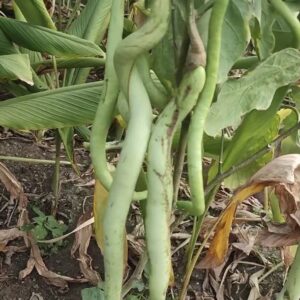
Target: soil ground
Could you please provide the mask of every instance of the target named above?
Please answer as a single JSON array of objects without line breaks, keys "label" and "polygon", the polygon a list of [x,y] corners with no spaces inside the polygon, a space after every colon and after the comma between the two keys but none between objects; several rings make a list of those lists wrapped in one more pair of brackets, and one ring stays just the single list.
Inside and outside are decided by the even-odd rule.
[{"label": "soil ground", "polygon": [[[44,279],[34,271],[22,281],[18,279],[19,272],[25,268],[29,255],[29,249],[25,252],[14,254],[10,265],[6,265],[4,261],[4,254],[0,254],[0,299],[7,300],[40,300],[35,295],[40,295],[40,299],[81,300],[81,289],[92,286],[89,284],[69,284],[69,289],[62,291],[46,283]],[[86,174],[79,179],[70,166],[62,166],[60,171],[61,181],[61,189],[58,206],[57,219],[68,225],[68,231],[72,230],[76,225],[78,218],[86,211],[92,207],[93,187],[84,185],[92,180],[90,169],[90,159],[87,151],[82,146],[75,149],[76,160],[81,165],[81,173]],[[7,161],[3,161],[10,170],[22,184],[29,201],[28,209],[32,217],[32,207],[36,206],[48,216],[51,212],[51,204],[53,199],[51,185],[54,167],[53,165],[42,165],[38,164]],[[0,155],[46,159],[54,159],[55,155],[54,148],[54,141],[50,140],[41,144],[37,142],[29,135],[24,136],[16,134],[0,133]],[[248,299],[250,290],[249,277],[260,269],[257,265],[262,263],[255,255],[246,259],[251,264],[242,264],[237,267],[234,272],[229,271],[224,281],[224,286],[231,289],[231,296],[223,299]],[[75,277],[81,277],[79,266],[75,259],[71,257],[70,250],[75,237],[71,235],[57,253],[46,253],[43,257],[45,263],[49,270],[65,275]],[[192,277],[190,291],[188,299],[216,299],[213,292],[209,293],[202,293],[208,273],[201,270],[195,270]],[[270,289],[272,294],[281,290],[284,271],[282,267],[261,283],[261,294],[267,296],[259,299],[273,299],[269,294]],[[103,278],[103,263],[97,243],[92,239],[89,249],[89,253],[93,259],[93,266]],[[7,229],[8,225],[4,224],[8,213],[7,209],[1,210],[10,196],[0,183],[0,229]],[[179,281],[183,276],[182,262],[184,251],[180,249],[174,257],[175,274]],[[269,260],[280,261],[279,253],[272,251],[263,253]],[[16,210],[10,222],[9,227],[15,227],[18,215]],[[174,299],[176,299],[177,283],[174,289]],[[129,257],[129,261],[135,260],[134,257]],[[63,155],[61,160],[67,160]]]},{"label": "soil ground", "polygon": [[[19,272],[26,267],[26,264],[29,257],[29,250],[23,253],[17,253],[13,255],[11,265],[5,265],[3,255],[0,259],[0,299],[7,300],[29,300],[34,293],[38,294],[45,299],[49,299],[74,300],[81,299],[81,290],[92,285],[86,284],[69,284],[69,291],[61,291],[55,287],[47,284],[43,278],[39,276],[35,270],[23,281],[19,281],[18,276]],[[28,163],[5,161],[5,164],[22,184],[25,192],[29,200],[29,212],[31,212],[31,207],[36,206],[48,216],[51,212],[51,203],[53,198],[51,190],[51,185],[54,166]],[[91,208],[92,202],[93,187],[77,186],[76,175],[70,166],[61,166],[61,189],[59,201],[57,219],[68,225],[68,231],[74,228],[79,217],[83,213],[83,209],[87,210]],[[45,159],[53,159],[55,155],[52,148],[45,144],[43,148],[36,143],[29,139],[17,136],[7,138],[3,137],[0,141],[0,155]],[[75,259],[71,257],[70,252],[74,236],[66,239],[65,247],[59,249],[58,253],[52,253],[43,257],[45,263],[49,269],[63,275],[75,277],[81,276],[78,264]],[[89,252],[93,258],[93,267],[101,274],[103,270],[102,264],[102,260],[99,249],[93,239],[89,248]],[[81,149],[76,149],[76,155],[77,161],[84,165],[83,172],[89,168],[89,158],[85,151]],[[9,195],[4,190],[4,186],[0,183],[0,209],[5,204],[6,200]],[[0,229],[7,229],[7,225],[3,225],[7,217],[7,211],[5,208],[0,214]],[[9,227],[13,227],[16,223],[18,213],[15,211]],[[87,176],[83,180],[87,182],[92,179]],[[85,208],[82,207],[84,202]]]}]

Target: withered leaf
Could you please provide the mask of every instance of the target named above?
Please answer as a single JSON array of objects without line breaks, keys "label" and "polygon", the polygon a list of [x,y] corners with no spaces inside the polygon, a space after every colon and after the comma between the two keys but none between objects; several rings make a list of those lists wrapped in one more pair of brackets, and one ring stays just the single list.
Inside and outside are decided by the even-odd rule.
[{"label": "withered leaf", "polygon": [[[85,278],[90,282],[95,285],[99,284],[100,278],[98,273],[92,268],[92,259],[87,252],[92,234],[92,224],[83,228],[75,233],[75,240],[71,250],[71,254],[74,258],[76,253],[78,249],[78,259],[81,271]],[[78,221],[78,226],[85,222],[87,220],[91,218],[91,214],[90,212],[81,216]]]},{"label": "withered leaf", "polygon": [[229,204],[219,219],[216,229],[216,232],[209,249],[204,258],[198,265],[203,268],[213,268],[221,264],[224,260],[228,247],[228,240],[237,205],[250,196],[261,191],[267,186],[271,186],[275,188],[275,193],[279,199],[281,212],[284,216],[287,224],[291,231],[289,234],[271,233],[264,231],[258,235],[258,240],[262,245],[281,246],[291,245],[299,241],[299,233],[300,215],[299,211],[300,205],[300,155],[296,154],[290,154],[276,158],[261,169],[249,180],[249,182],[237,190],[234,194]]}]

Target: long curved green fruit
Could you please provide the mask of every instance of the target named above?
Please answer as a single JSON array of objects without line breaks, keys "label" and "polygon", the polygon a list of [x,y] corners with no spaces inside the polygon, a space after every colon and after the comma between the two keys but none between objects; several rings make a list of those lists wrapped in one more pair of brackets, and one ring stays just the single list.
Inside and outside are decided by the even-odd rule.
[{"label": "long curved green fruit", "polygon": [[107,191],[109,189],[112,183],[112,177],[107,165],[105,146],[108,132],[113,118],[117,99],[119,92],[119,85],[113,62],[114,53],[118,45],[122,39],[124,6],[124,0],[113,0],[111,19],[114,21],[110,22],[109,27],[107,47],[105,70],[105,88],[101,98],[101,101],[98,107],[93,125],[90,145],[91,155],[96,176]]},{"label": "long curved green fruit", "polygon": [[116,49],[116,53],[114,59],[115,66],[118,71],[117,73],[120,83],[121,89],[126,97],[128,98],[130,73],[131,73],[133,66],[138,56],[152,49],[154,45],[156,45],[166,33],[168,25],[169,11],[169,0],[152,0],[150,8],[151,12],[145,24],[141,28],[130,35],[120,43],[119,47]]},{"label": "long curved green fruit", "polygon": [[152,121],[152,110],[149,98],[137,71],[134,69],[131,75],[129,94],[129,103],[131,116],[129,122],[127,130],[126,138],[123,145],[121,154],[110,191],[109,190],[108,206],[105,213],[104,224],[105,245],[104,250],[105,276],[105,300],[112,300],[121,299],[121,294],[124,266],[123,252],[124,238],[124,230],[129,209],[136,183],[144,158],[150,134]]},{"label": "long curved green fruit", "polygon": [[223,22],[229,0],[216,0],[212,9],[209,25],[209,31],[207,51],[207,57],[206,80],[203,90],[199,98],[192,117],[188,135],[188,148],[187,152],[188,160],[188,172],[191,191],[192,202],[179,202],[178,207],[184,209],[193,215],[202,215],[205,209],[204,189],[203,185],[202,164],[203,152],[202,147],[204,127],[210,106],[212,102],[216,86],[218,73],[221,47],[221,38]]},{"label": "long curved green fruit", "polygon": [[165,299],[170,276],[171,266],[171,256],[170,233],[169,228],[172,208],[173,190],[171,151],[172,142],[176,129],[194,106],[203,87],[205,80],[205,72],[204,68],[200,66],[185,75],[179,87],[177,97],[170,102],[163,111],[156,122],[151,135],[148,151],[148,169],[147,173],[148,185],[148,196],[146,204],[146,220],[145,224],[147,247],[150,263],[149,286],[151,300],[161,300]]},{"label": "long curved green fruit", "polygon": [[140,76],[137,70],[134,66],[139,56],[144,53],[152,49],[156,44],[164,35],[167,29],[169,12],[169,1],[154,0],[151,4],[151,13],[145,24],[135,32],[120,42],[118,47],[115,52],[114,61],[115,68],[118,76],[121,89],[128,101],[129,105],[130,117],[123,148],[109,193],[108,206],[105,214],[104,225],[105,244],[104,249],[105,275],[105,300],[117,300],[121,299],[121,292],[123,277],[123,258],[124,230],[127,216],[133,196],[135,187],[142,165],[150,136],[152,121],[152,110],[149,98]]}]

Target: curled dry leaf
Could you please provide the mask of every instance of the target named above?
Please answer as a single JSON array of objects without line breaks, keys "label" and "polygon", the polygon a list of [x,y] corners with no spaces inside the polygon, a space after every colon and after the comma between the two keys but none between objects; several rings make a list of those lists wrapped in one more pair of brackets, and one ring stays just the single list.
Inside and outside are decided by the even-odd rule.
[{"label": "curled dry leaf", "polygon": [[[76,253],[78,249],[78,259],[81,271],[85,278],[92,284],[96,285],[100,282],[100,277],[98,273],[92,268],[92,259],[87,252],[92,234],[92,224],[83,228],[75,233],[75,240],[71,250],[71,254],[74,258]],[[91,214],[90,212],[81,216],[78,221],[78,226],[85,222],[87,220],[91,218]]]},{"label": "curled dry leaf", "polygon": [[0,251],[5,253],[5,263],[8,265],[12,264],[11,263],[11,258],[14,253],[18,252],[22,252],[27,249],[26,248],[25,246],[9,246],[8,243],[13,240],[20,238],[24,238],[25,240],[26,233],[22,231],[17,228],[12,228],[10,229],[5,229],[0,231]]},{"label": "curled dry leaf", "polygon": [[7,167],[2,163],[0,161],[0,180],[4,185],[7,190],[10,194],[10,201],[19,200],[19,208],[25,208],[27,205],[27,198],[20,183]]},{"label": "curled dry leaf", "polygon": [[213,268],[221,264],[224,260],[228,247],[228,240],[233,220],[236,210],[238,204],[252,195],[261,191],[267,186],[272,186],[276,194],[280,201],[280,205],[281,213],[284,215],[286,222],[283,234],[282,229],[282,225],[277,226],[278,231],[273,223],[272,232],[263,231],[258,236],[256,242],[264,246],[285,246],[294,244],[300,242],[300,163],[300,155],[296,154],[290,154],[276,158],[261,169],[250,179],[248,183],[236,190],[229,204],[218,220],[214,237],[204,259],[200,262],[199,267],[206,268]]},{"label": "curled dry leaf", "polygon": [[255,242],[255,241],[257,234],[251,227],[245,228],[241,227],[243,228],[238,227],[238,230],[236,234],[237,240],[236,242],[232,243],[232,245],[233,247],[242,251],[248,256],[253,249]]}]

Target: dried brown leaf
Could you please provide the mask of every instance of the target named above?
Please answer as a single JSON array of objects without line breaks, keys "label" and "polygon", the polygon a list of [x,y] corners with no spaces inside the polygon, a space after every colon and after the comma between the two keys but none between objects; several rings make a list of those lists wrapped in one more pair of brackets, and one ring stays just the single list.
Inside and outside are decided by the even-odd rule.
[{"label": "dried brown leaf", "polygon": [[[87,253],[91,238],[92,234],[92,225],[89,225],[80,230],[75,233],[75,240],[71,250],[71,254],[74,258],[76,253],[78,249],[78,259],[81,271],[85,278],[92,284],[97,285],[101,279],[99,275],[92,267],[92,259]],[[83,215],[79,218],[77,226],[81,225],[83,223],[87,220],[91,218],[91,214],[90,212]]]},{"label": "dried brown leaf", "polygon": [[38,247],[35,243],[31,237],[31,248],[30,257],[27,263],[27,264],[26,268],[19,273],[19,278],[22,280],[32,272],[35,267],[37,271],[40,276],[44,277],[46,281],[50,284],[58,287],[64,289],[68,287],[68,282],[78,283],[79,282],[86,282],[88,281],[84,278],[79,278],[79,279],[61,275],[51,271],[47,268],[42,258],[40,251]]},{"label": "dried brown leaf", "polygon": [[300,229],[294,230],[287,234],[280,234],[269,232],[266,230],[262,230],[259,234],[256,240],[256,244],[258,244],[265,247],[278,247],[289,246],[297,244],[300,242]]},{"label": "dried brown leaf", "polygon": [[300,221],[300,214],[299,210],[300,206],[300,154],[290,154],[276,158],[261,169],[249,180],[249,182],[237,190],[234,194],[229,204],[219,219],[216,229],[215,235],[211,243],[210,247],[203,260],[200,262],[199,267],[206,268],[213,268],[221,264],[225,258],[228,246],[228,240],[232,223],[236,210],[238,204],[250,196],[261,191],[267,186],[271,186],[275,188],[275,193],[280,200],[280,209],[286,220],[287,225],[291,228],[291,232],[288,236],[283,234],[271,233],[268,235],[265,231],[258,235],[258,240],[262,245],[281,246],[290,245],[299,241]]},{"label": "dried brown leaf", "polygon": [[257,232],[254,232],[252,228],[250,227],[247,228],[238,228],[238,230],[236,234],[238,241],[233,243],[232,244],[233,247],[242,251],[248,256],[253,249],[255,243],[256,235],[257,237]]},{"label": "dried brown leaf", "polygon": [[[86,278],[79,278],[79,279],[61,275],[51,271],[47,268],[42,258],[39,248],[36,243],[31,232],[27,232],[27,240],[28,244],[31,248],[29,261],[28,259],[27,264],[25,269],[19,272],[19,278],[22,280],[32,272],[35,267],[38,273],[38,274],[45,278],[46,281],[50,284],[58,287],[64,289],[68,287],[68,282],[78,283],[87,282]],[[25,210],[23,210],[20,216],[19,221],[19,226],[23,226],[29,223],[28,212]]]},{"label": "dried brown leaf", "polygon": [[250,293],[248,297],[248,300],[256,300],[260,298],[261,296],[259,287],[258,278],[263,275],[264,271],[264,269],[262,269],[252,274],[249,279],[250,286],[252,287]]},{"label": "dried brown leaf", "polygon": [[0,161],[0,180],[4,185],[7,190],[10,194],[10,198],[12,201],[15,200],[19,200],[19,207],[24,209],[27,205],[27,198],[20,183],[7,167],[2,163]]},{"label": "dried brown leaf", "polygon": [[291,266],[294,260],[294,259],[297,249],[298,246],[296,245],[292,245],[294,246],[286,246],[281,249],[281,253],[282,259],[286,268],[286,269]]}]

